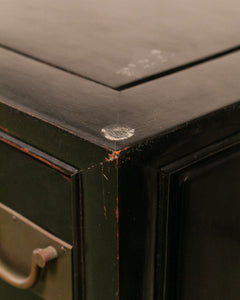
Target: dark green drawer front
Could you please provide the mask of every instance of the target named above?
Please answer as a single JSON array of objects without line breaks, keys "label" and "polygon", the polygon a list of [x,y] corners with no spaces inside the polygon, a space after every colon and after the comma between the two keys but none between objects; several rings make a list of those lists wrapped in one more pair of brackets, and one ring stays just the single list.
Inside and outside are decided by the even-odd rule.
[{"label": "dark green drawer front", "polygon": [[[75,211],[74,205],[78,197],[77,178],[78,174],[77,170],[13,138],[5,134],[1,133],[0,138],[0,202],[6,205],[24,216],[41,227],[69,244],[74,245],[77,238],[74,231]],[[36,300],[41,299],[30,291],[24,291],[13,288],[0,280],[0,299],[7,300],[15,300],[19,299],[26,300]],[[21,236],[16,243],[17,247],[21,247]],[[75,253],[78,250],[74,249]]]}]

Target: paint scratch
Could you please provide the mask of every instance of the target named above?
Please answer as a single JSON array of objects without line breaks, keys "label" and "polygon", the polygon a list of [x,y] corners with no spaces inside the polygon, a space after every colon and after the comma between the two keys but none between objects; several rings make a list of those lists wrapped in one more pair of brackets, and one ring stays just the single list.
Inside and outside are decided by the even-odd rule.
[{"label": "paint scratch", "polygon": [[101,171],[103,176],[102,177],[102,191],[103,207],[103,211],[105,219],[107,218],[107,211],[105,197],[104,184],[103,177],[107,175],[104,174],[103,165],[102,163],[101,167]]},{"label": "paint scratch", "polygon": [[118,160],[118,159],[120,156],[122,152],[126,151],[129,147],[126,147],[121,150],[116,151],[112,151],[112,152],[108,154],[108,158],[105,158],[105,161],[109,162],[110,161]]},{"label": "paint scratch", "polygon": [[103,177],[108,181],[109,180],[107,176],[103,173]]},{"label": "paint scratch", "polygon": [[140,59],[138,59],[127,64],[127,65],[116,71],[116,74],[119,75],[136,78],[140,78],[146,71],[151,72],[151,70],[156,70],[156,67],[158,67],[160,63],[160,65],[165,64],[168,60],[165,54],[161,50],[157,49],[152,49],[146,56]]},{"label": "paint scratch", "polygon": [[105,205],[104,206],[104,217],[107,218],[107,209]]}]

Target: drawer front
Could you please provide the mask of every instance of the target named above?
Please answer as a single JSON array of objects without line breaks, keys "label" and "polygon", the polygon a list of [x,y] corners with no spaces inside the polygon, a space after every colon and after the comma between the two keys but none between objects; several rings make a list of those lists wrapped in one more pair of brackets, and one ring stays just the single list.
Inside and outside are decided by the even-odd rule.
[{"label": "drawer front", "polygon": [[[27,290],[21,290],[11,286],[0,279],[0,298],[10,300],[22,299],[27,300],[35,300],[39,299],[50,300],[64,299],[69,300],[75,299],[79,279],[78,264],[79,250],[77,247],[78,234],[77,230],[78,216],[80,213],[78,210],[79,193],[78,186],[78,170],[44,153],[9,136],[4,133],[0,132],[0,202],[4,205],[17,212],[49,233],[68,244],[73,246],[73,263],[70,274],[66,274],[67,278],[61,277],[62,283],[54,287],[50,292],[46,292],[46,286],[50,285],[43,281],[46,276],[42,276],[34,287]],[[17,272],[22,264],[26,263],[26,258],[22,257],[8,258],[4,257],[4,259],[10,262],[10,265],[16,264],[16,270],[13,266],[13,272]],[[16,238],[16,247],[25,247],[28,242],[24,235],[19,234]],[[0,253],[6,251],[6,247],[1,239]],[[72,283],[72,272],[76,273],[76,281]],[[31,257],[30,255],[28,269],[31,265]]]}]

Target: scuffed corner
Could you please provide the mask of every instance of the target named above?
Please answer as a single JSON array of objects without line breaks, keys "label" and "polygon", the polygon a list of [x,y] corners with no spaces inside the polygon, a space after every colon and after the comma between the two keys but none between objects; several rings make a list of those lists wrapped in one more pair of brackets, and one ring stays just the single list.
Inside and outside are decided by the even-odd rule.
[{"label": "scuffed corner", "polygon": [[[105,226],[111,222],[114,222],[114,234],[113,232],[115,243],[114,264],[116,268],[116,283],[114,296],[115,294],[116,300],[120,300],[120,269],[119,265],[120,261],[120,233],[119,226],[120,218],[119,180],[119,174],[120,162],[122,159],[125,160],[125,155],[123,155],[129,147],[126,147],[122,149],[117,151],[111,150],[108,151],[107,155],[104,159],[105,161],[98,165],[99,170],[101,175],[101,194],[102,202],[101,210],[102,218],[104,226]],[[113,187],[112,194],[111,198],[109,192],[109,186]]]},{"label": "scuffed corner", "polygon": [[120,247],[119,242],[120,238],[119,240],[119,159],[122,153],[126,151],[129,147],[127,147],[121,150],[115,151],[108,153],[108,157],[105,158],[105,161],[108,162],[114,162],[115,160],[116,166],[117,186],[116,185],[117,190],[116,197],[116,206],[115,215],[117,227],[116,237],[117,241],[117,256],[116,256],[118,272],[118,290],[116,291],[116,295],[118,300],[120,299],[120,279],[119,260],[120,259],[119,254],[120,250],[119,252]]},{"label": "scuffed corner", "polygon": [[117,151],[113,151],[110,153],[108,153],[108,157],[105,157],[105,161],[107,162],[116,160],[116,161],[118,165],[118,161],[122,153],[128,149],[130,147],[124,147],[126,148]]},{"label": "scuffed corner", "polygon": [[[96,298],[110,300],[119,300],[119,284],[120,280],[119,271],[119,212],[118,189],[118,160],[121,153],[109,150],[101,162],[90,168],[84,169],[82,176],[83,180],[84,202],[84,219],[85,241],[88,246],[88,250],[85,255],[86,263],[86,279],[91,278],[91,280],[87,280],[87,285],[86,289],[88,298],[94,299]],[[102,288],[103,286],[108,288]]]},{"label": "scuffed corner", "polygon": [[116,162],[121,154],[121,150],[119,151],[113,151],[107,155],[109,156],[105,158],[105,161],[109,162],[112,161],[116,160]]},{"label": "scuffed corner", "polygon": [[114,151],[115,156],[117,157],[116,159],[117,177],[117,192],[116,203],[117,201],[116,209],[116,213],[117,231],[117,257],[116,257],[118,265],[118,287],[117,294],[118,300],[120,299],[120,295],[119,297],[120,291],[120,265],[119,260],[120,246],[119,231],[120,233],[119,226],[119,158],[121,154],[121,151]]}]

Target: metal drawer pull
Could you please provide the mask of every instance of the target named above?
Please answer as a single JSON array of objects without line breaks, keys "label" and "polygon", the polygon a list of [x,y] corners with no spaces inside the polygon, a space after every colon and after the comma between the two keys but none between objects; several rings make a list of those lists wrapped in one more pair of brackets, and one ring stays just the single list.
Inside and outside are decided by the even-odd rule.
[{"label": "metal drawer pull", "polygon": [[38,279],[38,275],[40,268],[44,268],[46,265],[46,263],[58,257],[58,254],[55,248],[51,246],[48,247],[44,249],[35,249],[32,254],[32,261],[31,270],[29,276],[25,277],[20,275],[15,274],[6,267],[4,267],[0,262],[0,278],[8,283],[13,286],[22,289],[28,289],[32,287],[37,281]]}]

